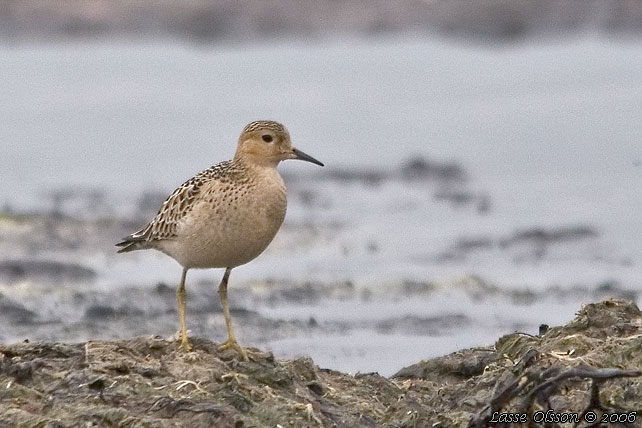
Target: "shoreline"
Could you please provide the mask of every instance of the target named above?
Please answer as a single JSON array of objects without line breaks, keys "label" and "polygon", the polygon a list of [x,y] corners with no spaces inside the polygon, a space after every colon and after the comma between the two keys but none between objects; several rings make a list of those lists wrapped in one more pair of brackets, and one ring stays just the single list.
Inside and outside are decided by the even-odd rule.
[{"label": "shoreline", "polygon": [[[0,346],[0,414],[5,415],[0,427],[56,422],[66,427],[79,427],[88,422],[111,425],[126,423],[132,427],[152,426],[233,427],[266,426],[336,426],[365,427],[484,426],[492,417],[521,412],[531,418],[543,403],[555,402],[554,414],[566,413],[632,411],[642,405],[641,352],[642,314],[635,304],[620,299],[585,305],[575,319],[563,326],[550,328],[538,337],[517,333],[501,337],[490,347],[467,349],[405,367],[389,378],[373,373],[346,374],[318,367],[308,356],[292,360],[276,360],[272,354],[252,349],[250,362],[237,361],[233,351],[218,352],[215,342],[194,338],[195,352],[177,352],[176,344],[156,337],[140,337],[116,341],[93,341],[71,345],[60,343],[21,343]],[[586,405],[590,390],[590,381],[599,386],[598,399]],[[550,382],[558,387],[532,395],[544,382]],[[524,397],[530,397],[530,404],[524,407]],[[510,387],[500,394],[499,385]]]}]

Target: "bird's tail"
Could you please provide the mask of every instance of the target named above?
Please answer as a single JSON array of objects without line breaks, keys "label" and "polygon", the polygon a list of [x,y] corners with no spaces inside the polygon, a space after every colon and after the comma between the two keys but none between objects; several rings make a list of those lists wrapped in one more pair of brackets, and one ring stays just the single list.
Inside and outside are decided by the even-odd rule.
[{"label": "bird's tail", "polygon": [[116,253],[124,253],[139,250],[150,248],[147,242],[138,240],[133,240],[129,237],[124,239],[122,242],[115,244],[118,247],[122,247]]}]

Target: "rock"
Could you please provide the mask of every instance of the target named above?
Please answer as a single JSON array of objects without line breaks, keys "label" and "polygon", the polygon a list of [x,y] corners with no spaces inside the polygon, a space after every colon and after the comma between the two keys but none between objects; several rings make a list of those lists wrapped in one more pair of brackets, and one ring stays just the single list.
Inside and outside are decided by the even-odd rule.
[{"label": "rock", "polygon": [[553,228],[536,227],[529,229],[516,231],[511,237],[504,239],[500,241],[500,246],[506,247],[518,244],[535,244],[544,245],[548,244],[589,239],[594,239],[600,236],[598,232],[591,226],[585,225],[577,225],[575,226],[569,226]]},{"label": "rock", "polygon": [[32,311],[26,308],[22,305],[4,296],[0,295],[0,320],[4,319],[3,325],[24,324],[33,323],[37,315]]},{"label": "rock", "polygon": [[467,174],[462,166],[455,162],[443,162],[429,161],[419,156],[409,159],[401,165],[400,170],[401,177],[407,180],[426,180],[433,179],[433,180],[446,183],[451,182],[462,183],[467,181]]},{"label": "rock", "polygon": [[394,334],[394,333],[406,335],[430,335],[437,336],[450,329],[457,329],[470,324],[471,320],[466,316],[462,314],[450,314],[448,315],[429,317],[420,317],[408,315],[401,317],[382,320],[376,323],[375,327],[378,332],[382,334]]},{"label": "rock", "polygon": [[49,260],[9,260],[0,262],[0,279],[12,283],[28,280],[32,280],[41,281],[49,283],[57,283],[71,281],[89,281],[95,279],[96,273],[93,269],[74,263],[66,263]]},{"label": "rock", "polygon": [[494,348],[483,349],[481,348],[472,348],[449,354],[445,356],[422,362],[403,368],[391,377],[398,379],[419,379],[453,383],[468,379],[474,376],[478,376],[483,374],[485,367],[497,358]]},{"label": "rock", "polygon": [[116,317],[139,316],[144,315],[143,311],[137,308],[125,306],[121,307],[113,307],[109,305],[101,304],[94,304],[86,309],[84,315],[84,319],[89,320],[98,320],[98,321]]}]

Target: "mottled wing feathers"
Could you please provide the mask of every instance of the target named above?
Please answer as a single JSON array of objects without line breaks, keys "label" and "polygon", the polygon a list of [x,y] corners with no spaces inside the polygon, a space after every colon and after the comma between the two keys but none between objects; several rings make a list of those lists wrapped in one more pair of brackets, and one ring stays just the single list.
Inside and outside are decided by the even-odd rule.
[{"label": "mottled wing feathers", "polygon": [[211,167],[198,174],[181,185],[168,197],[153,220],[142,229],[132,234],[116,245],[124,247],[117,252],[127,252],[135,250],[149,248],[149,243],[153,241],[168,239],[176,236],[177,229],[183,217],[192,209],[200,194],[204,184],[213,180],[221,180],[226,181],[227,176],[236,169],[231,161],[225,161]]}]

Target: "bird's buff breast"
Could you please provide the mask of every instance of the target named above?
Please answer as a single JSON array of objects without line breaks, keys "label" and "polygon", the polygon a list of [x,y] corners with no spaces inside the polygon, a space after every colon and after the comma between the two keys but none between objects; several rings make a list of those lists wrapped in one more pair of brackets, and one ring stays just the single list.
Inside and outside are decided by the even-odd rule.
[{"label": "bird's buff breast", "polygon": [[164,251],[188,268],[204,268],[233,267],[247,263],[263,252],[275,236],[283,221],[286,211],[286,191],[281,179],[267,183],[260,183],[246,188],[242,187],[234,193],[223,194],[216,192],[198,202],[186,217],[179,230],[178,239],[168,241]]}]

